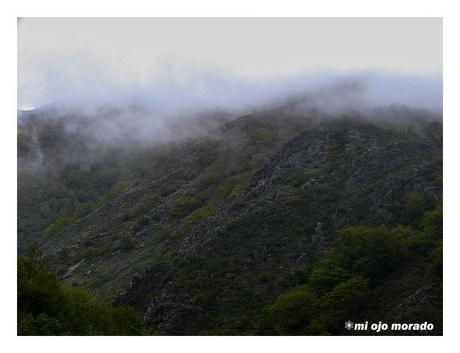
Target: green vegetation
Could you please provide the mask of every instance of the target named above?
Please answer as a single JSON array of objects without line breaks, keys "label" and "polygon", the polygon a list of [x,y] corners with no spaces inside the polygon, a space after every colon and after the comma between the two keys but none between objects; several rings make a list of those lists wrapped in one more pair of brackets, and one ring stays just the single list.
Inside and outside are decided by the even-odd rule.
[{"label": "green vegetation", "polygon": [[194,227],[198,226],[199,223],[204,220],[211,216],[214,210],[212,206],[205,206],[194,210],[183,224],[182,227],[181,232],[184,234],[188,234],[192,231]]},{"label": "green vegetation", "polygon": [[18,335],[142,335],[148,332],[143,326],[141,319],[133,309],[128,307],[114,308],[93,298],[87,291],[81,288],[69,287],[59,283],[55,276],[48,269],[46,260],[34,246],[29,250],[28,254],[18,259]]},{"label": "green vegetation", "polygon": [[[83,313],[95,305],[111,323],[87,313],[82,320],[82,333],[128,331],[118,320],[111,302],[132,307],[144,317],[155,333],[181,335],[313,334],[330,335],[345,334],[343,320],[430,321],[435,323],[435,334],[442,333],[442,180],[442,124],[422,122],[418,129],[381,128],[364,121],[345,119],[306,123],[277,112],[262,119],[247,116],[222,126],[213,138],[199,137],[170,144],[107,150],[90,161],[75,163],[68,156],[84,155],[85,147],[50,122],[45,123],[38,138],[45,165],[37,173],[24,167],[18,170],[18,250],[21,255],[35,242],[50,256],[49,261],[63,283],[47,272],[34,271],[44,286],[19,299],[21,332],[75,332],[63,321],[74,312],[65,303],[61,314],[53,302],[78,302]],[[22,134],[18,137],[20,166],[34,153],[34,140]],[[45,306],[31,311],[28,307],[40,293],[48,293]],[[105,304],[63,284],[76,283],[96,295]],[[26,278],[23,267],[27,269],[29,257],[20,259],[19,277]],[[112,328],[102,332],[101,326]]]},{"label": "green vegetation", "polygon": [[71,223],[69,218],[68,217],[64,217],[57,220],[46,229],[43,234],[45,238],[51,237],[61,230],[63,229]]},{"label": "green vegetation", "polygon": [[121,238],[120,244],[120,248],[124,250],[130,250],[134,248],[136,246],[137,242],[134,238],[127,236],[125,236]]},{"label": "green vegetation", "polygon": [[[306,284],[295,287],[278,296],[275,302],[266,307],[257,329],[258,334],[292,335],[324,335],[344,333],[343,323],[348,320],[369,320],[368,313],[372,312],[372,308],[379,305],[380,298],[376,296],[387,284],[387,278],[396,272],[403,272],[413,263],[431,268],[430,279],[439,285],[442,280],[442,239],[442,217],[441,206],[427,213],[421,222],[423,228],[419,231],[405,227],[397,227],[391,230],[384,226],[371,228],[361,226],[341,231],[333,243],[322,262],[312,271]],[[435,302],[416,313],[412,313],[409,320],[435,321],[439,326],[442,322],[441,311],[434,316],[430,310],[443,304]],[[425,249],[424,253],[420,253],[420,248]]]},{"label": "green vegetation", "polygon": [[434,208],[436,204],[436,200],[432,193],[424,192],[425,193],[415,192],[411,192],[408,196],[405,202],[404,208],[406,220],[410,223],[415,223],[422,217],[425,212]]},{"label": "green vegetation", "polygon": [[192,197],[188,198],[181,199],[177,201],[171,206],[170,211],[171,215],[178,218],[182,218],[186,216],[192,212],[194,210],[201,206],[201,201],[195,198]]}]

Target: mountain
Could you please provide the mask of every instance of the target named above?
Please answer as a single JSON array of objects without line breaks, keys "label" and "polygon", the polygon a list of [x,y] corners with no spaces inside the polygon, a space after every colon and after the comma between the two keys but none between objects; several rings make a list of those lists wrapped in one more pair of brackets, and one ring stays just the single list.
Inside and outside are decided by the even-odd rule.
[{"label": "mountain", "polygon": [[18,134],[18,252],[23,253],[34,243],[49,257],[57,276],[66,284],[84,287],[97,297],[116,306],[130,305],[143,317],[144,324],[158,334],[189,335],[306,334],[348,334],[343,325],[344,321],[433,322],[435,329],[428,334],[442,334],[442,244],[442,122],[429,112],[399,107],[383,108],[365,113],[351,112],[345,116],[327,116],[316,110],[304,110],[288,105],[235,118],[223,113],[211,125],[197,133],[155,144],[150,143],[103,146],[72,126],[93,126],[90,119],[54,118],[43,112],[21,123]]}]

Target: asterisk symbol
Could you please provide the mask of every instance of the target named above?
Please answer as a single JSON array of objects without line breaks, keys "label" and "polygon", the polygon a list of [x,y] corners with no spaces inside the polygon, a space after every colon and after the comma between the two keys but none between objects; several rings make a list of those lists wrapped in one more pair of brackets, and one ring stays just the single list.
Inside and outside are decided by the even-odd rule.
[{"label": "asterisk symbol", "polygon": [[348,322],[345,322],[345,328],[349,330],[353,329],[354,325],[354,323],[350,321],[346,321]]}]

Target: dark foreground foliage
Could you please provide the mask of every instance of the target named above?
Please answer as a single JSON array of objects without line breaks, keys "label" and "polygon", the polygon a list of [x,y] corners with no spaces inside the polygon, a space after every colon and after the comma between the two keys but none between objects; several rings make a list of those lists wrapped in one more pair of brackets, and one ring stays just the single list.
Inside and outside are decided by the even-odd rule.
[{"label": "dark foreground foliage", "polygon": [[36,248],[32,248],[27,255],[18,259],[18,335],[142,335],[146,333],[140,318],[132,308],[127,307],[113,308],[109,305],[94,299],[84,288],[70,287],[61,284],[47,268],[46,260]]},{"label": "dark foreground foliage", "polygon": [[[324,335],[345,333],[343,323],[351,318],[357,322],[373,320],[372,314],[380,305],[389,289],[395,284],[390,279],[392,274],[405,272],[409,273],[411,265],[419,266],[424,272],[424,280],[431,285],[441,287],[442,277],[442,210],[440,205],[435,210],[427,213],[421,222],[421,229],[417,230],[412,228],[399,226],[393,229],[383,226],[373,228],[361,226],[341,231],[323,260],[311,273],[307,282],[303,285],[294,287],[279,296],[274,303],[265,308],[257,330],[257,334],[280,335]],[[431,333],[442,334],[442,296],[413,311],[409,310],[399,319],[403,322],[415,323],[427,321],[435,324],[435,330]]]}]

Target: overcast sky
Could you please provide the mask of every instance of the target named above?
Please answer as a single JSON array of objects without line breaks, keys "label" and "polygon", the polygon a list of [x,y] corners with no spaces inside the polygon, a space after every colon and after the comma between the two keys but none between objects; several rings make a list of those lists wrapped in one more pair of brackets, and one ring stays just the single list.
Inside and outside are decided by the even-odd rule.
[{"label": "overcast sky", "polygon": [[326,71],[340,72],[369,70],[384,73],[442,77],[442,19],[436,19],[272,19],[222,19],[62,18],[26,18],[18,21],[18,108],[23,109],[32,108],[61,98],[103,95],[110,91],[137,92],[153,85],[170,88],[169,84],[187,86],[191,81],[203,87],[211,76],[211,88],[226,87],[221,82],[223,76],[241,82],[273,82],[279,79]]}]

